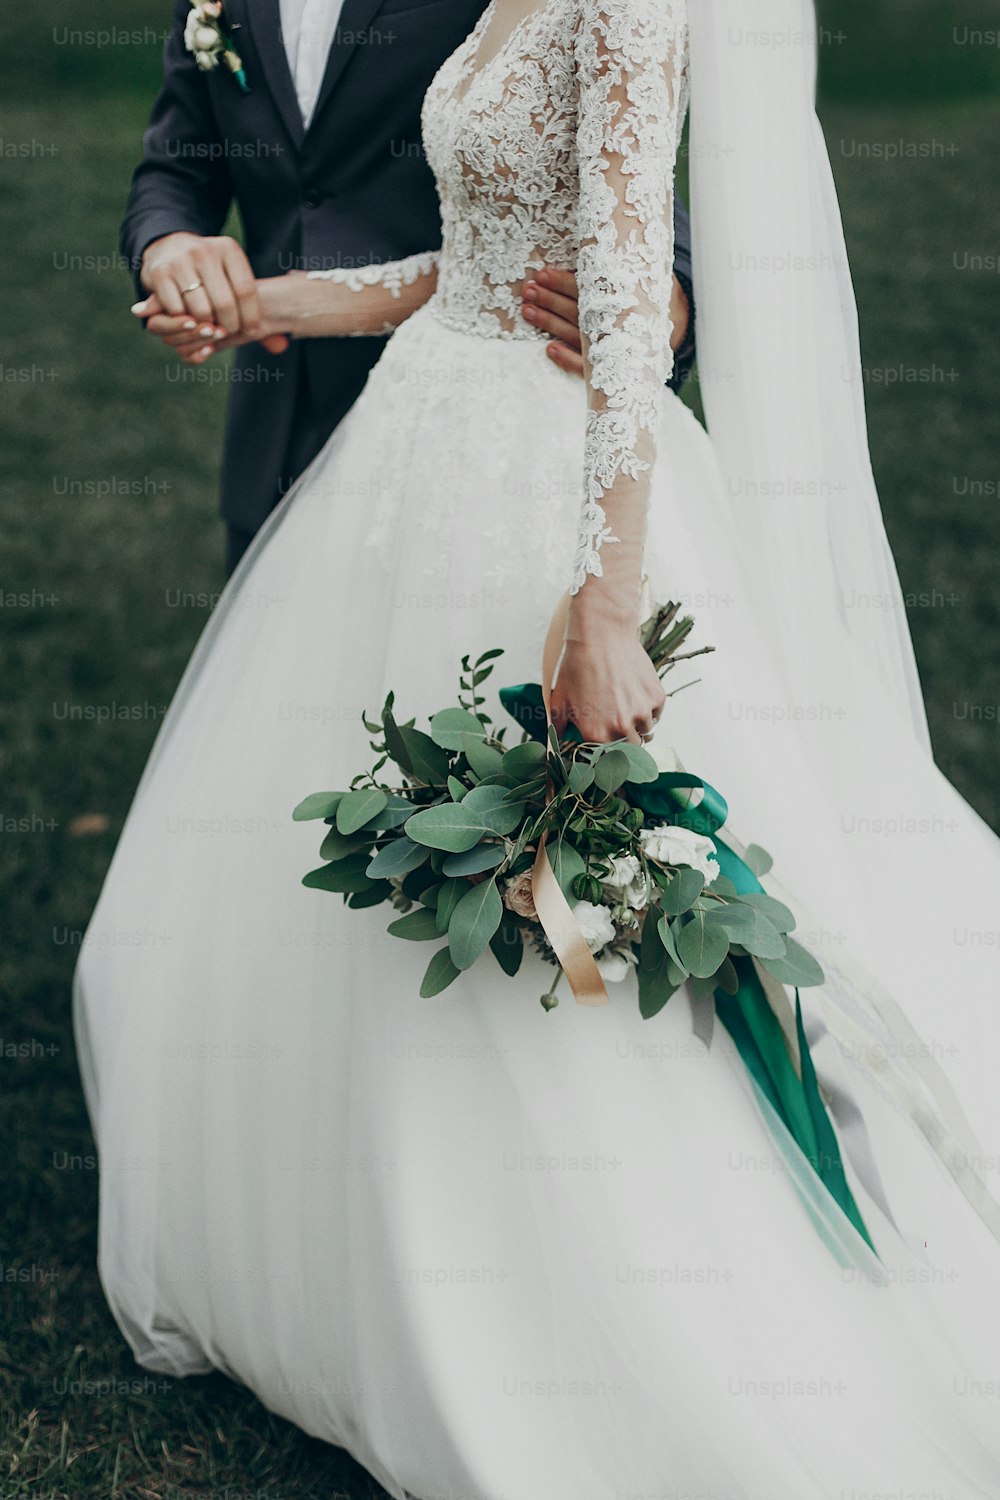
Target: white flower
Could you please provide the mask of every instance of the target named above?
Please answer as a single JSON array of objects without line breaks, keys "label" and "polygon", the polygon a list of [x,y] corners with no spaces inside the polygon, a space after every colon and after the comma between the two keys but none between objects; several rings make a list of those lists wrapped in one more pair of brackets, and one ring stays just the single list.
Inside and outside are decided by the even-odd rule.
[{"label": "white flower", "polygon": [[623,903],[636,910],[641,910],[647,903],[646,881],[639,859],[633,855],[611,857],[612,874],[604,880],[605,890],[620,896]]},{"label": "white flower", "polygon": [[538,921],[538,916],[534,903],[532,891],[532,871],[526,871],[507,881],[502,899],[504,905],[517,914],[533,921]]},{"label": "white flower", "polygon": [[223,39],[218,24],[211,24],[222,10],[206,5],[193,7],[188,15],[185,26],[184,39],[186,49],[193,54],[198,67],[206,72],[217,65],[219,53],[223,50]]},{"label": "white flower", "polygon": [[636,962],[635,955],[631,949],[612,948],[596,960],[597,967],[603,979],[610,983],[617,983],[624,980],[629,970]]},{"label": "white flower", "polygon": [[573,908],[573,913],[591,952],[595,953],[616,936],[616,930],[608,910],[605,906],[579,900]]},{"label": "white flower", "polygon": [[701,872],[705,877],[706,883],[710,884],[720,875],[720,868],[715,858],[715,847],[712,839],[687,828],[664,825],[641,829],[639,834],[640,842],[649,857],[664,865],[680,865],[689,866]]}]

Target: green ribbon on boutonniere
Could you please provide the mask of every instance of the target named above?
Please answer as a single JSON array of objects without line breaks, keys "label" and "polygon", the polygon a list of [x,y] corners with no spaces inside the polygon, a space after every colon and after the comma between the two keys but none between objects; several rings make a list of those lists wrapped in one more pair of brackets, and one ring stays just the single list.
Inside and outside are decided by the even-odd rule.
[{"label": "green ribbon on boutonniere", "polygon": [[193,54],[199,70],[207,72],[218,66],[220,60],[233,76],[243,92],[248,94],[249,88],[242,59],[235,45],[230,28],[224,14],[222,0],[190,0],[192,8],[187,18],[184,35],[185,48]]},{"label": "green ribbon on boutonniere", "polygon": [[[732,1039],[749,1074],[810,1163],[825,1188],[873,1250],[874,1246],[848,1183],[835,1131],[820,1092],[805,1033],[798,984],[821,982],[822,970],[797,944],[793,960],[770,962],[769,985],[765,986],[763,970],[751,955],[733,957],[736,987],[714,989],[709,1001]],[[752,868],[719,834],[729,816],[726,801],[716,789],[695,775],[664,771],[651,783],[625,783],[620,792],[653,822],[690,829],[713,839],[722,878],[729,880],[737,894],[768,896]],[[527,683],[499,689],[500,703],[528,735],[542,743],[546,743],[546,713],[540,684]],[[795,987],[794,1055],[778,1012],[785,983]],[[579,731],[571,723],[562,739],[580,744]],[[711,1023],[699,1033],[710,1046]]]}]

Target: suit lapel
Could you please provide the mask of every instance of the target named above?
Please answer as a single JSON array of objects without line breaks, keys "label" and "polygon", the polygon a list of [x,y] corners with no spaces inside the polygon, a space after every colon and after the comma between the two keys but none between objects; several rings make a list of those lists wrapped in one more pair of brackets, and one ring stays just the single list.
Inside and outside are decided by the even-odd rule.
[{"label": "suit lapel", "polygon": [[[315,129],[319,116],[358,45],[358,36],[368,29],[384,0],[345,0],[330,49],[323,79],[309,126],[310,133]],[[267,0],[277,8],[279,0]]]},{"label": "suit lapel", "polygon": [[[280,0],[230,0],[228,9],[234,23],[249,24],[255,49],[276,106],[297,148],[301,147],[305,134],[301,112],[281,33],[280,12]],[[239,31],[234,39],[239,48]]]}]

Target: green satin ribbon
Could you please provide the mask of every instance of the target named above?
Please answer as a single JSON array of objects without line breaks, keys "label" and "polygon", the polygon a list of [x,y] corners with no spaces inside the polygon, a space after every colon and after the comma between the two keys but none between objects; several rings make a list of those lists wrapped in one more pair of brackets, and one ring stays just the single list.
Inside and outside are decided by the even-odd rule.
[{"label": "green satin ribbon", "polygon": [[[782,1028],[750,957],[733,957],[739,985],[735,995],[718,988],[714,993],[716,1013],[732,1039],[749,1073],[811,1164],[821,1182],[871,1248],[875,1248],[848,1183],[842,1161],[839,1143],[818,1086],[815,1070],[805,1035],[799,994],[796,988],[795,1020],[801,1063],[801,1078],[790,1056]],[[746,862],[718,835],[728,816],[728,806],[720,793],[699,777],[683,772],[662,772],[653,783],[626,783],[627,800],[658,821],[687,828],[713,839],[721,873],[731,881],[739,894],[766,892]],[[540,685],[531,683],[499,689],[500,702],[526,733],[544,744],[546,720]],[[579,744],[581,737],[572,723],[563,738]],[[701,796],[693,806],[689,794],[700,791]]]}]

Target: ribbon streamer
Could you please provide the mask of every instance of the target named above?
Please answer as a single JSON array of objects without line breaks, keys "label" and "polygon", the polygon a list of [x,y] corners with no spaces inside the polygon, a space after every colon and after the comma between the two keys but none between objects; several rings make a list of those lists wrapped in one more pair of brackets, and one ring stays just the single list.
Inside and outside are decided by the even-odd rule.
[{"label": "ribbon streamer", "polygon": [[[594,958],[554,873],[546,851],[547,830],[539,838],[531,879],[532,899],[547,940],[558,958],[577,1003],[593,1006],[608,1004],[610,998]],[[569,606],[569,595],[565,594],[559,602],[547,632],[543,653],[541,693],[545,717],[545,742],[548,747],[548,731],[551,725],[551,687],[563,650]],[[553,788],[550,775],[547,780],[546,803],[551,800]]]}]

